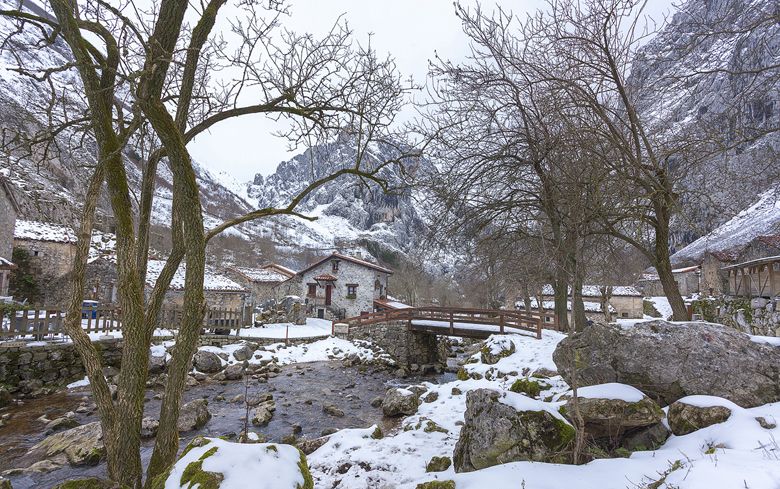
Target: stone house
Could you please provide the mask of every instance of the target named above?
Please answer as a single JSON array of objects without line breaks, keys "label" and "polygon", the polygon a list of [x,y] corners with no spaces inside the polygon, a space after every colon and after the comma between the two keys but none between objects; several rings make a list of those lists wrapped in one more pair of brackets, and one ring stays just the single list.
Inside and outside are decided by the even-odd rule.
[{"label": "stone house", "polygon": [[13,241],[16,220],[19,212],[19,206],[10,188],[10,184],[4,176],[0,173],[0,297],[4,297],[8,296],[8,287],[11,271],[17,267],[12,263]]},{"label": "stone house", "polygon": [[253,309],[271,300],[280,300],[284,294],[284,288],[280,285],[296,275],[295,271],[277,264],[271,263],[259,268],[235,267],[230,267],[227,272],[231,279],[239,284],[249,292],[247,303]]},{"label": "stone house", "polygon": [[301,271],[290,281],[286,290],[293,291],[305,299],[307,315],[334,320],[370,313],[375,310],[375,300],[386,300],[389,277],[393,272],[391,270],[359,258],[339,253],[334,253],[323,258]]},{"label": "stone house", "polygon": [[[689,296],[695,293],[699,293],[701,289],[700,278],[702,273],[700,265],[694,265],[671,270],[681,296]],[[651,267],[645,271],[637,281],[636,286],[646,296],[664,296],[663,287],[655,268]]]},{"label": "stone house", "polygon": [[[28,253],[31,272],[40,285],[44,304],[49,305],[61,304],[68,294],[69,284],[67,277],[71,272],[76,253],[77,241],[76,233],[71,227],[53,223],[24,220],[17,220],[14,233],[13,248],[23,250]],[[111,255],[114,251],[116,240],[115,235],[94,231],[90,249],[90,260],[95,260],[100,257]]]},{"label": "stone house", "polygon": [[[643,316],[643,294],[633,286],[612,286],[612,293],[609,301],[609,305],[614,311],[611,310],[616,317],[622,318],[641,319]],[[583,302],[588,303],[593,303],[599,306],[597,312],[595,307],[591,307],[591,313],[601,313],[603,319],[603,312],[601,306],[603,296],[601,290],[603,286],[595,285],[583,285],[582,290]],[[554,294],[553,287],[549,284],[542,287],[542,301],[554,301]],[[571,300],[571,288],[569,291],[569,297]],[[586,305],[586,313],[588,308]]]},{"label": "stone house", "polygon": [[[603,322],[605,318],[602,306],[600,302],[587,301],[583,301],[586,319]],[[559,326],[552,324],[555,320],[555,307],[554,300],[542,300],[542,308],[545,313],[544,318],[544,328],[556,328]],[[569,299],[567,302],[567,315],[570,325],[573,321],[572,308],[572,303]],[[531,305],[532,311],[538,311],[538,302],[536,298],[531,298]],[[523,300],[520,300],[515,303],[516,310],[524,310],[525,304]],[[613,319],[618,313],[612,305],[608,305],[609,311]]]}]

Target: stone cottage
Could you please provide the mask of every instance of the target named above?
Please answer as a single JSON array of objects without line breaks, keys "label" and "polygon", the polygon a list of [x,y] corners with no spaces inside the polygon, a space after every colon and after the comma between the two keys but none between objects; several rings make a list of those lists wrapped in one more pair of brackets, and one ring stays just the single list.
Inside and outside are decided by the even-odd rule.
[{"label": "stone cottage", "polygon": [[[643,294],[633,286],[612,286],[612,292],[609,301],[610,310],[616,317],[620,318],[641,319],[643,316]],[[599,305],[597,312],[592,306],[590,312],[594,313],[601,312],[603,317],[602,309],[600,305],[603,297],[602,290],[605,286],[595,285],[583,285],[582,290],[583,301],[587,303],[594,303]],[[553,287],[549,284],[543,286],[542,293],[542,301],[554,301],[554,294]],[[569,298],[571,299],[571,289],[569,289]]]},{"label": "stone cottage", "polygon": [[352,317],[373,312],[375,307],[375,300],[386,300],[389,277],[393,272],[389,269],[362,259],[339,253],[334,253],[301,270],[290,282],[291,286],[288,290],[298,289],[300,295],[305,298],[307,313],[312,316],[334,320]]},{"label": "stone cottage", "polygon": [[[692,265],[671,270],[681,295],[685,297],[701,291],[700,277],[702,272],[700,265]],[[637,281],[636,286],[646,296],[664,296],[663,287],[655,268],[651,267],[645,271]]]},{"label": "stone cottage", "polygon": [[252,309],[273,299],[280,301],[284,292],[280,286],[283,283],[296,275],[295,271],[277,264],[271,263],[258,268],[238,267],[232,267],[227,270],[227,274],[236,282],[249,292],[247,303]]},{"label": "stone cottage", "polygon": [[[588,320],[604,322],[605,317],[604,311],[600,302],[586,301],[584,299],[583,304],[585,311],[585,315]],[[542,311],[545,313],[543,317],[543,328],[554,329],[558,328],[559,324],[553,324],[555,321],[555,307],[554,300],[542,300]],[[567,303],[567,315],[570,325],[573,321],[572,306],[572,302],[570,299]],[[531,306],[532,312],[539,312],[538,302],[536,298],[531,298]],[[521,311],[525,309],[525,304],[523,300],[518,300],[515,304],[515,308]],[[616,316],[617,312],[613,306],[608,304],[608,310],[613,318]]]},{"label": "stone cottage", "polygon": [[[14,234],[13,245],[14,249],[24,250],[28,255],[32,274],[40,285],[44,305],[60,305],[67,296],[69,289],[69,282],[67,278],[71,271],[75,257],[77,244],[77,237],[75,231],[69,226],[46,222],[23,220],[17,220]],[[102,256],[111,255],[114,251],[116,240],[115,235],[94,231],[90,249],[90,260],[94,260]]]},{"label": "stone cottage", "polygon": [[11,271],[16,268],[12,261],[13,242],[16,219],[19,212],[19,206],[10,188],[9,181],[0,173],[0,297],[4,297],[8,296],[8,286]]}]

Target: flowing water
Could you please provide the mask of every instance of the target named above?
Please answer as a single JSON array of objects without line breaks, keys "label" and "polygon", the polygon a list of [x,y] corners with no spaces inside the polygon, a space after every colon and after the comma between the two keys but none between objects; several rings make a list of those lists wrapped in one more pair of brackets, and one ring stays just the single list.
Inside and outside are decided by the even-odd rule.
[{"label": "flowing water", "polygon": [[[377,424],[387,433],[399,422],[382,416],[381,408],[370,407],[371,400],[384,394],[388,387],[412,384],[423,380],[431,382],[448,382],[454,378],[453,374],[401,379],[395,378],[392,371],[371,367],[343,367],[340,362],[316,362],[282,367],[281,372],[265,383],[249,380],[248,395],[271,392],[276,402],[275,414],[267,426],[260,427],[249,425],[250,429],[267,437],[268,441],[279,441],[299,427],[298,438],[317,438],[326,429],[363,428]],[[49,419],[53,419],[77,408],[90,391],[86,390],[62,392],[1,410],[0,414],[11,414],[5,426],[0,428],[0,472],[12,468],[29,466],[30,462],[24,456],[28,449],[45,438],[44,425],[38,418],[45,415]],[[243,402],[230,402],[235,396],[244,394],[246,388],[243,381],[226,382],[203,382],[184,393],[184,402],[199,398],[207,398],[212,417],[204,427],[198,430],[182,434],[181,447],[196,435],[219,436],[233,436],[243,432],[246,407]],[[92,467],[67,467],[47,473],[9,477],[15,489],[47,488],[65,480],[82,477],[105,476],[105,463]],[[145,415],[157,418],[161,401],[154,399],[156,391],[148,390],[146,398]],[[154,439],[143,441],[142,456],[144,463],[150,458]],[[343,417],[332,416],[322,411],[324,405],[332,405],[345,412]],[[98,420],[96,413],[88,414],[77,414],[77,420],[83,424]]]}]

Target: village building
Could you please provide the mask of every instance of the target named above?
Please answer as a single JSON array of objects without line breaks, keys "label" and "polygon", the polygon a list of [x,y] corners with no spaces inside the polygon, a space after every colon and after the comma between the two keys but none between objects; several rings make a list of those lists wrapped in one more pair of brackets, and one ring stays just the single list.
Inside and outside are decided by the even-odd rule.
[{"label": "village building", "polygon": [[305,299],[306,313],[311,316],[334,320],[371,313],[378,307],[387,306],[387,290],[389,277],[393,272],[389,269],[362,259],[339,253],[334,253],[323,258],[301,271],[290,281],[288,290],[296,290]]},{"label": "village building", "polygon": [[[689,296],[695,293],[699,293],[701,289],[700,280],[702,272],[700,265],[695,265],[671,270],[681,296]],[[648,268],[637,281],[636,286],[646,296],[664,296],[663,286],[657,273],[655,268]]]},{"label": "village building", "polygon": [[761,298],[773,301],[780,296],[780,255],[776,256],[760,258],[732,265],[723,269],[727,275],[728,285],[727,294],[734,297],[742,297],[750,299]]},{"label": "village building", "polygon": [[280,301],[285,293],[282,284],[296,275],[295,271],[286,267],[274,263],[270,263],[259,268],[237,267],[231,267],[227,270],[227,274],[236,282],[249,292],[247,301],[247,305],[253,309],[272,300]]},{"label": "village building", "polygon": [[[611,286],[611,295],[608,301],[609,305],[614,311],[615,316],[620,318],[639,319],[643,318],[643,294],[633,286]],[[601,305],[603,298],[602,290],[606,286],[592,285],[583,285],[582,290],[583,301],[587,303],[592,303],[598,305],[598,311],[595,306],[591,306],[591,313],[601,313],[603,319],[603,312]],[[553,287],[549,284],[542,287],[542,301],[554,301],[554,294]],[[568,296],[571,301],[572,292],[570,287]]]},{"label": "village building", "polygon": [[[66,278],[71,272],[76,253],[77,241],[76,233],[71,227],[53,223],[25,220],[17,220],[13,240],[13,248],[24,252],[28,255],[29,271],[33,276],[38,284],[48,286],[40,287],[44,304],[49,305],[61,304],[66,297],[69,289]],[[94,231],[90,248],[90,260],[94,260],[102,256],[110,255],[114,252],[116,241],[115,235]]]},{"label": "village building", "polygon": [[13,240],[16,220],[19,212],[19,206],[11,190],[7,179],[2,175],[0,175],[0,297],[8,297],[8,287],[11,273],[16,267],[12,261],[13,245]]},{"label": "village building", "polygon": [[[603,322],[606,318],[601,302],[583,301],[586,318],[591,321],[598,321]],[[544,327],[550,329],[558,329],[558,324],[555,324],[555,305],[554,300],[542,300],[542,306]],[[571,299],[567,303],[567,316],[570,325],[573,321],[572,304]],[[537,298],[531,298],[531,312],[538,312],[539,308]],[[610,316],[614,318],[618,314],[613,305],[607,305]],[[521,311],[525,309],[525,305],[524,301],[520,300],[515,303],[515,308]]]}]

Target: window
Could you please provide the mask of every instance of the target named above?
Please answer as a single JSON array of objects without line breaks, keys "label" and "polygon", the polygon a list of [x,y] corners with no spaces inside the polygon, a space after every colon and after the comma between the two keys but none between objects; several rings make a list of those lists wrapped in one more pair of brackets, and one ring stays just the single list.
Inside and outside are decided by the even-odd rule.
[{"label": "window", "polygon": [[33,252],[33,256],[39,256],[39,252],[38,250],[34,250]]},{"label": "window", "polygon": [[548,323],[552,322],[552,318],[548,316],[545,316],[544,320]]},{"label": "window", "polygon": [[339,260],[333,260],[332,263],[332,271],[334,272],[338,272],[339,268]]},{"label": "window", "polygon": [[626,312],[623,312],[622,315],[623,318],[628,318],[629,316],[630,315]]},{"label": "window", "polygon": [[347,284],[347,298],[356,298],[357,294],[357,284]]},{"label": "window", "polygon": [[310,297],[316,297],[317,285],[316,283],[309,283],[308,286],[308,291],[307,295]]}]

